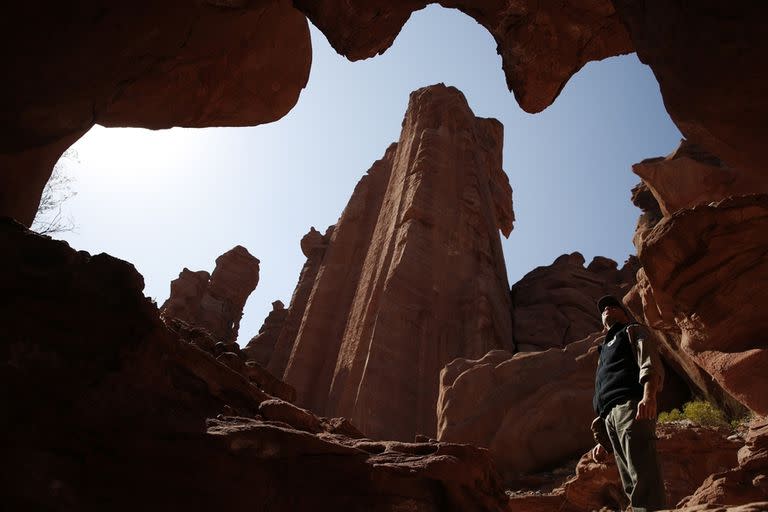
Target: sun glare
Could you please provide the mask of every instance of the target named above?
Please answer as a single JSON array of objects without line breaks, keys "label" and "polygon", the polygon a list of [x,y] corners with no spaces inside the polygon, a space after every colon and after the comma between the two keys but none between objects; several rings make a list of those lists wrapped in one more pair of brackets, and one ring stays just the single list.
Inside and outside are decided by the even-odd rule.
[{"label": "sun glare", "polygon": [[175,169],[183,168],[184,164],[188,162],[193,153],[194,142],[193,129],[175,128],[164,130],[152,130],[137,128],[108,128],[96,125],[73,145],[85,170],[98,170],[123,175],[127,173],[134,175],[157,171],[170,172]]}]

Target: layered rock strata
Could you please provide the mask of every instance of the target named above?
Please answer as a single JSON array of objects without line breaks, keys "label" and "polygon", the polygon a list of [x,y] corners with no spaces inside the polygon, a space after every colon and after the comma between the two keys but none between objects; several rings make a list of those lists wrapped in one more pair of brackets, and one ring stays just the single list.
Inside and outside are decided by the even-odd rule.
[{"label": "layered rock strata", "polygon": [[[644,270],[641,266],[636,275],[636,284],[623,298],[624,303],[631,312],[648,326],[659,343],[659,349],[665,361],[687,382],[690,389],[700,396],[713,403],[734,416],[741,413],[743,406],[734,399],[704,370],[696,362],[681,346],[681,331],[674,322],[663,322],[653,307],[645,308],[643,304],[652,301],[652,291]],[[664,217],[658,202],[646,183],[642,182],[632,189],[632,203],[642,210],[633,238],[634,246],[640,247],[653,228]]]},{"label": "layered rock strata", "polygon": [[615,261],[602,257],[595,257],[586,268],[584,258],[579,252],[568,255],[559,256],[550,266],[539,267],[527,274],[511,288],[513,323],[513,335],[518,351],[536,351],[555,347],[560,348],[574,341],[580,340],[595,332],[602,331],[601,321],[596,309],[596,302],[602,296],[608,294],[622,297],[634,283],[638,262],[632,256],[620,270]]},{"label": "layered rock strata", "polygon": [[[757,180],[750,174],[726,167],[716,158],[685,142],[671,157],[642,162],[633,167],[647,181],[647,192],[636,188],[636,202],[648,210],[641,218],[634,239],[642,266],[636,288],[624,299],[636,310],[641,310],[646,323],[663,333],[669,350],[693,381],[704,383],[712,377],[720,388],[744,405],[761,414],[768,412],[767,394],[768,382],[760,369],[768,362],[766,339],[765,293],[768,288],[768,194],[768,180]],[[717,396],[711,385],[699,386]],[[729,401],[720,391],[721,402]]]},{"label": "layered rock strata", "polygon": [[[249,126],[278,120],[292,108],[309,77],[311,49],[307,19],[286,0],[251,2],[209,1],[186,3],[140,1],[128,4],[90,0],[78,3],[76,10],[64,4],[9,4],[3,14],[0,51],[8,78],[0,86],[0,124],[5,128],[0,146],[0,215],[10,215],[27,224],[32,222],[41,192],[60,154],[94,124],[153,128],[223,126]],[[42,38],[30,38],[28,34],[47,34]]]},{"label": "layered rock strata", "polygon": [[643,296],[644,311],[658,315],[660,322],[676,324],[681,332],[680,345],[686,353],[736,399],[757,413],[768,414],[768,397],[764,391],[768,386],[768,377],[762,370],[768,362],[768,349],[765,335],[768,324],[763,297],[768,289],[768,195],[752,195],[725,199],[717,203],[679,212],[661,221],[648,236],[638,253],[652,294]]},{"label": "layered rock strata", "polygon": [[[633,314],[650,328],[659,343],[659,350],[667,363],[681,376],[687,381],[689,388],[702,397],[718,406],[732,415],[737,415],[744,407],[731,396],[705,371],[695,361],[682,347],[680,328],[673,322],[663,322],[655,308],[644,306],[654,294],[644,270],[641,266],[636,275],[637,283],[624,297],[624,303]],[[636,247],[642,246],[646,238],[664,216],[654,194],[645,182],[640,182],[632,191],[632,203],[642,210],[632,241]],[[675,172],[671,170],[662,174],[667,176]],[[634,168],[637,173],[641,164],[636,164]],[[659,164],[663,158],[653,159]]]},{"label": "layered rock strata", "polygon": [[[456,356],[479,357],[494,348],[512,348],[510,304],[499,232],[509,235],[513,222],[511,190],[501,166],[502,128],[496,120],[475,118],[462,94],[454,88],[437,85],[415,91],[411,96],[399,142],[390,146],[359,183],[323,249],[319,268],[308,261],[305,274],[317,273],[312,284],[303,273],[292,302],[289,322],[300,319],[283,378],[297,389],[298,404],[325,414],[347,416],[368,435],[408,440],[418,433],[434,436],[439,370]],[[286,323],[276,347],[276,362],[271,360],[268,368],[279,369],[285,344],[297,324]]]},{"label": "layered rock strata", "polygon": [[641,178],[655,199],[662,217],[667,217],[680,210],[693,208],[697,205],[719,201],[727,197],[760,193],[768,193],[768,179],[730,167],[719,158],[705,151],[695,144],[683,139],[678,147],[668,157],[647,159],[632,166],[633,172]]},{"label": "layered rock strata", "polygon": [[218,362],[247,378],[254,386],[268,394],[293,403],[296,397],[295,390],[290,386],[270,373],[234,342],[227,343],[217,340],[207,330],[193,326],[181,320],[160,317],[168,329],[182,342],[187,343],[206,352]]},{"label": "layered rock strata", "polygon": [[0,277],[8,293],[2,304],[5,317],[0,354],[0,382],[7,397],[0,425],[4,462],[15,469],[0,479],[4,506],[14,510],[207,510],[218,508],[235,511],[333,509],[356,510],[409,510],[502,511],[507,503],[486,450],[448,443],[409,443],[367,440],[344,418],[322,418],[262,392],[246,378],[192,344],[180,341],[163,323],[153,302],[142,295],[143,279],[130,264],[103,254],[93,256],[32,232],[5,218],[0,223]]},{"label": "layered rock strata", "polygon": [[239,325],[247,298],[257,286],[259,278],[259,260],[252,256],[243,246],[237,246],[217,258],[214,272],[210,275],[205,271],[194,272],[184,268],[177,279],[171,282],[171,294],[161,308],[161,315],[167,319],[178,319],[190,325],[207,330],[217,340],[231,345],[237,340]]}]

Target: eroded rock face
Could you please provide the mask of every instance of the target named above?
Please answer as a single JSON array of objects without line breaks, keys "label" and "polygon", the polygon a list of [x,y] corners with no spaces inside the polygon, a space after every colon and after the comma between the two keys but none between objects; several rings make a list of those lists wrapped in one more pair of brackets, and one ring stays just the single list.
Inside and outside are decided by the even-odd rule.
[{"label": "eroded rock face", "polygon": [[217,340],[229,344],[234,343],[237,339],[243,308],[248,297],[258,284],[259,274],[259,260],[254,257],[243,246],[237,246],[217,258],[215,270],[210,277],[206,271],[192,272],[185,268],[176,280],[172,281],[170,298],[161,306],[161,315],[167,319],[179,319],[191,325],[205,329]]},{"label": "eroded rock face", "polygon": [[650,159],[635,165],[632,169],[645,180],[633,190],[633,202],[643,210],[633,239],[643,268],[637,274],[637,284],[623,301],[655,330],[667,358],[675,363],[699,392],[725,409],[734,412],[740,407],[736,401],[758,411],[765,409],[762,372],[757,370],[764,353],[765,341],[762,333],[765,323],[759,311],[766,286],[765,255],[768,249],[764,234],[766,196],[753,193],[768,190],[768,180],[728,167],[718,159],[684,140],[680,147],[669,157]]},{"label": "eroded rock face", "polygon": [[730,198],[714,203],[680,211],[663,219],[645,236],[637,251],[647,280],[642,301],[645,315],[651,325],[662,326],[676,325],[680,332],[680,348],[737,400],[757,413],[768,413],[768,375],[763,370],[768,362],[765,337],[768,327],[764,297],[768,282],[768,195],[752,195]]},{"label": "eroded rock face", "polygon": [[671,154],[664,158],[655,158],[633,165],[633,172],[640,176],[656,200],[662,215],[666,217],[682,209],[690,209],[697,205],[718,201],[730,196],[760,193],[768,193],[768,178],[758,176],[728,167],[723,161],[684,139],[678,148]]},{"label": "eroded rock face", "polygon": [[367,435],[411,440],[416,433],[434,436],[439,370],[457,356],[480,357],[492,348],[511,348],[510,302],[498,229],[508,235],[513,223],[511,190],[501,166],[502,128],[496,120],[475,118],[459,90],[439,84],[412,92],[400,138],[361,180],[331,235],[302,316],[283,378],[297,389],[299,405],[329,415],[350,417]]},{"label": "eroded rock face", "polygon": [[181,342],[160,319],[156,306],[142,294],[143,280],[131,265],[104,254],[94,256],[72,250],[67,244],[34,234],[6,218],[0,221],[0,278],[13,300],[4,302],[3,336],[0,345],[0,383],[7,396],[0,432],[6,441],[2,460],[14,469],[0,481],[5,506],[15,510],[116,510],[163,509],[252,511],[257,510],[289,511],[322,508],[367,511],[402,509],[427,512],[437,510],[502,511],[507,502],[486,450],[448,443],[404,443],[366,439],[344,418],[322,418],[267,395],[242,375],[190,343]]},{"label": "eroded rock face", "polygon": [[251,339],[243,350],[247,357],[255,361],[262,367],[267,367],[270,359],[274,352],[275,346],[289,314],[289,310],[285,309],[284,304],[279,300],[272,303],[273,308],[265,319],[263,324],[260,329],[258,334]]},{"label": "eroded rock face", "polygon": [[562,349],[512,354],[505,351],[493,351],[478,360],[455,359],[441,373],[440,397],[437,410],[438,422],[438,440],[460,442],[489,448],[504,478],[510,479],[518,475],[552,467],[569,458],[577,457],[594,444],[589,426],[593,418],[592,401],[597,354],[595,343],[600,334],[595,334],[587,339],[572,343]]},{"label": "eroded rock face", "polygon": [[746,0],[724,3],[713,0],[698,1],[695,8],[684,1],[676,0],[665,2],[635,2],[631,0],[613,0],[614,5],[630,34],[635,49],[641,61],[649,65],[659,83],[665,106],[671,117],[686,138],[716,155],[733,167],[764,177],[768,168],[768,157],[765,151],[768,129],[764,120],[768,114],[768,98],[764,93],[768,84],[768,68],[754,64],[761,61],[768,51],[768,40],[764,37],[765,19],[768,15],[768,4]]},{"label": "eroded rock face", "polygon": [[620,270],[615,261],[597,256],[586,268],[583,256],[577,252],[569,255],[562,255],[549,266],[539,267],[526,275],[511,288],[513,320],[513,337],[519,351],[543,350],[554,347],[561,348],[574,341],[583,339],[592,333],[602,331],[601,321],[596,309],[596,302],[603,295],[609,294],[622,297],[633,284],[638,265],[636,258],[631,257]]},{"label": "eroded rock face", "polygon": [[[667,507],[673,508],[680,500],[693,492],[710,474],[725,471],[734,466],[741,443],[737,440],[728,438],[730,431],[696,426],[687,422],[657,425],[657,445],[666,494]],[[604,507],[623,510],[628,504],[621,487],[618,471],[613,458],[603,464],[595,463],[587,453],[580,460],[576,468],[576,475],[565,482],[563,486],[548,494],[530,497],[521,496],[510,499],[510,511],[555,510],[570,512],[589,510],[598,510]],[[543,508],[544,503],[551,508]]]},{"label": "eroded rock face", "polygon": [[628,309],[638,318],[644,320],[658,343],[659,351],[665,363],[673,369],[675,375],[680,377],[692,394],[703,398],[715,404],[732,416],[737,416],[743,413],[744,407],[736,400],[716,381],[686,352],[681,343],[682,337],[681,330],[676,324],[662,321],[658,314],[658,309],[653,301],[653,293],[643,268],[637,272],[637,284],[625,295],[623,300]]},{"label": "eroded rock face", "polygon": [[[0,179],[0,214],[13,216],[26,224],[32,221],[43,188],[59,155],[93,124],[152,128],[224,126],[249,126],[278,120],[292,108],[307,81],[312,56],[307,20],[288,0],[172,3],[143,0],[129,4],[90,0],[78,3],[76,10],[63,4],[45,5],[18,3],[6,5],[0,50],[7,79],[0,86],[0,124],[5,128],[0,147],[0,163],[4,164]],[[47,34],[42,38],[29,38],[34,34]],[[15,186],[21,183],[29,184],[29,189]]]},{"label": "eroded rock face", "polygon": [[313,226],[308,233],[301,239],[301,248],[307,259],[300,273],[299,280],[292,296],[288,315],[279,334],[273,350],[269,357],[267,368],[275,375],[282,377],[284,373],[309,300],[333,230],[331,226],[323,236]]},{"label": "eroded rock face", "polygon": [[643,180],[631,190],[631,199],[633,204],[642,210],[633,237],[633,243],[637,248],[642,244],[646,236],[663,217],[662,211],[658,202],[648,186]]},{"label": "eroded rock face", "polygon": [[412,12],[434,3],[450,8],[455,8],[470,16],[487,29],[496,41],[507,83],[522,108],[531,113],[542,111],[554,101],[570,77],[588,62],[633,51],[629,36],[610,0],[566,1],[545,0],[533,3],[519,0],[493,1],[441,0],[412,0],[384,1],[354,0],[341,3],[336,0],[294,0],[294,2],[326,36],[336,51],[352,60],[364,59],[382,53],[389,48]]}]

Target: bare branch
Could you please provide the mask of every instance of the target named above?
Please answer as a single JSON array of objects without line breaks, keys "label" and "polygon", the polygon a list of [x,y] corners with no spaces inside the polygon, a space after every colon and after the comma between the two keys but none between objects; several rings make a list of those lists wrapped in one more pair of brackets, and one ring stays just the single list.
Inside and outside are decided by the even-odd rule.
[{"label": "bare branch", "polygon": [[75,230],[75,224],[71,217],[64,217],[62,213],[62,204],[77,194],[71,187],[75,180],[65,172],[69,162],[79,162],[79,157],[75,149],[69,148],[64,153],[54,167],[51,177],[45,185],[35,219],[31,227],[33,231],[47,235],[64,232],[69,232]]}]

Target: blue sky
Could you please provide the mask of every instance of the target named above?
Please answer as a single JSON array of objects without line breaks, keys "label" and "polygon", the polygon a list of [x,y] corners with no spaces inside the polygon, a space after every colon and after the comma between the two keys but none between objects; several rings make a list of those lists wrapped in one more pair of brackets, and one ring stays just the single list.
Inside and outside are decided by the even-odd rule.
[{"label": "blue sky", "polygon": [[77,249],[95,253],[105,252],[133,263],[146,280],[145,294],[162,303],[168,296],[171,282],[183,268],[213,271],[215,257],[240,243],[261,260],[260,283],[246,305],[239,341],[243,346],[258,330],[276,298],[288,304],[304,260],[298,242],[312,225],[321,231],[336,222],[358,180],[399,134],[410,91],[439,82],[462,89],[476,116],[498,118],[504,125],[504,167],[512,184],[516,219],[514,232],[502,243],[511,284],[535,267],[550,264],[558,255],[579,250],[588,260],[599,254],[622,262],[635,250],[630,241],[639,212],[630,202],[630,190],[639,180],[631,171],[631,164],[673,151],[681,137],[664,108],[653,73],[632,54],[589,64],[571,79],[555,103],[539,115],[523,113],[507,89],[493,37],[470,18],[454,10],[430,7],[414,14],[386,54],[353,64],[334,52],[323,35],[312,26],[313,60],[309,83],[293,110],[276,123],[248,128],[173,129],[160,131],[94,128],[74,145],[80,160],[65,165],[78,195],[66,203],[65,212],[74,219],[78,231],[59,235]]}]

